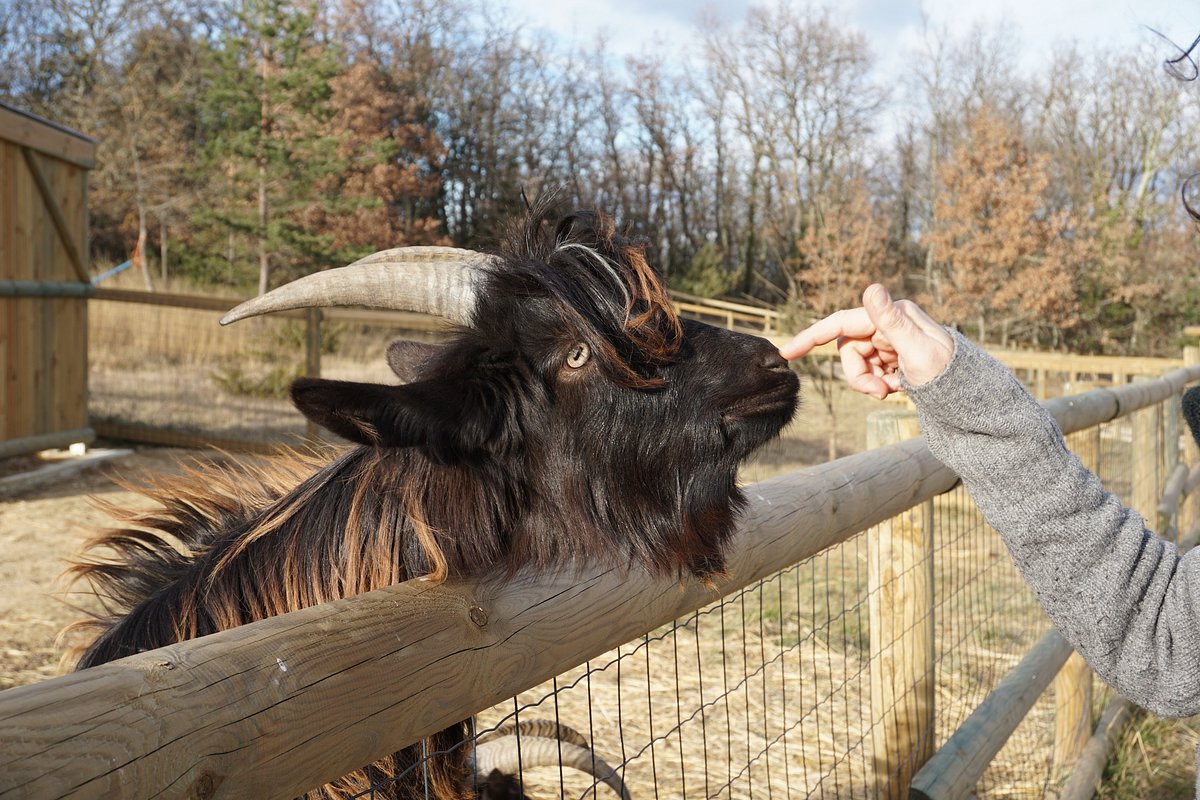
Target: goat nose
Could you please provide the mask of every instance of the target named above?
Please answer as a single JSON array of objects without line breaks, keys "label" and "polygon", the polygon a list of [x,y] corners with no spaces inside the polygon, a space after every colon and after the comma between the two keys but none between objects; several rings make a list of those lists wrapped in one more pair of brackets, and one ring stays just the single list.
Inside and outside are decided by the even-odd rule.
[{"label": "goat nose", "polygon": [[770,370],[785,370],[789,369],[787,360],[783,358],[776,348],[772,347],[764,351],[760,357],[759,364],[763,369]]}]

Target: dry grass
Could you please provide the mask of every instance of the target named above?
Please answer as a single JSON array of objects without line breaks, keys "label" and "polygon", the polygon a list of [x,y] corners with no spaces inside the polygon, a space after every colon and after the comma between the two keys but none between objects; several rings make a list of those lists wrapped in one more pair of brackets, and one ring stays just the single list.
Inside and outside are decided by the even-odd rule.
[{"label": "dry grass", "polygon": [[1181,719],[1163,719],[1139,710],[1131,724],[1127,727],[1105,772],[1102,786],[1096,800],[1123,800],[1127,798],[1153,798],[1157,800],[1192,800],[1195,789],[1195,749],[1200,740],[1200,717]]}]

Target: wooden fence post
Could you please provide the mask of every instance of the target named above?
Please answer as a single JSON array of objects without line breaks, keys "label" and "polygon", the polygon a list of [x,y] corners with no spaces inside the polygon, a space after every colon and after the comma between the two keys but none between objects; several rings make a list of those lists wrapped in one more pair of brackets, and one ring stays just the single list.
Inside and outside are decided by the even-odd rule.
[{"label": "wooden fence post", "polygon": [[[933,753],[935,685],[933,623],[933,558],[932,499],[881,524],[868,535],[868,599],[870,628],[871,734],[876,796],[891,799],[907,798],[912,777]],[[915,411],[877,411],[868,417],[867,446],[871,450],[920,435]]]},{"label": "wooden fence post", "polygon": [[1165,399],[1160,405],[1160,438],[1161,442],[1160,459],[1160,477],[1159,500],[1169,476],[1173,473],[1180,460],[1179,434],[1180,404],[1180,394]]},{"label": "wooden fence post", "polygon": [[[1092,734],[1093,673],[1079,654],[1073,652],[1056,677],[1054,687],[1056,709],[1054,754],[1053,763],[1056,772],[1071,767],[1083,752]],[[1069,447],[1078,456],[1085,467],[1094,472],[1099,473],[1101,458],[1100,426],[1096,426],[1067,436]]]},{"label": "wooden fence post", "polygon": [[[1161,490],[1160,468],[1161,462],[1160,438],[1162,405],[1156,403],[1132,413],[1132,424],[1132,508],[1142,515],[1148,527],[1154,527]],[[1136,382],[1143,382],[1146,378],[1138,378]]]},{"label": "wooden fence post", "polygon": [[[307,308],[305,315],[305,354],[306,358],[304,376],[309,377],[321,377],[321,337],[322,315],[320,308]],[[313,445],[319,442],[320,429],[312,420],[307,420],[305,437]]]}]

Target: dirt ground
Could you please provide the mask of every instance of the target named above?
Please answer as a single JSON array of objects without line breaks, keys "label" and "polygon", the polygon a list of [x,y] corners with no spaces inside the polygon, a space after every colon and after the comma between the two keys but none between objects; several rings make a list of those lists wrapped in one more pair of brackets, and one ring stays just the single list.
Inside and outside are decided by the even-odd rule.
[{"label": "dirt ground", "polygon": [[[68,558],[79,549],[89,530],[105,525],[107,517],[90,502],[92,497],[132,504],[146,501],[115,486],[109,476],[139,469],[167,468],[174,456],[165,449],[148,449],[70,477],[23,492],[0,497],[0,609],[0,689],[35,682],[56,674],[60,654],[55,645],[57,634],[66,625],[87,615],[82,610],[89,607],[86,597],[65,598],[60,578]],[[29,467],[38,466],[33,458],[24,460]]]}]

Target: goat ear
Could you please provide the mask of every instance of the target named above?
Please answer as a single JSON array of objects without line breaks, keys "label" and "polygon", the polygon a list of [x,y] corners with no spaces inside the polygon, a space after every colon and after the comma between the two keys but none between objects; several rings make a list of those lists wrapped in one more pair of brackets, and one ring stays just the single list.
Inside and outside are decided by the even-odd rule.
[{"label": "goat ear", "polygon": [[390,343],[387,349],[386,358],[388,365],[403,383],[411,383],[417,380],[424,368],[444,346],[402,339],[396,339]]},{"label": "goat ear", "polygon": [[384,436],[381,427],[385,413],[396,403],[395,390],[400,387],[319,379],[299,378],[291,386],[292,401],[306,418],[337,435],[354,442],[370,445],[382,445]]},{"label": "goat ear", "polygon": [[422,446],[437,462],[450,463],[476,456],[486,450],[494,434],[496,414],[482,398],[486,393],[473,392],[448,380],[431,380],[396,386],[305,378],[300,378],[292,383],[291,393],[295,405],[309,419],[341,437],[367,446],[398,447]]}]

